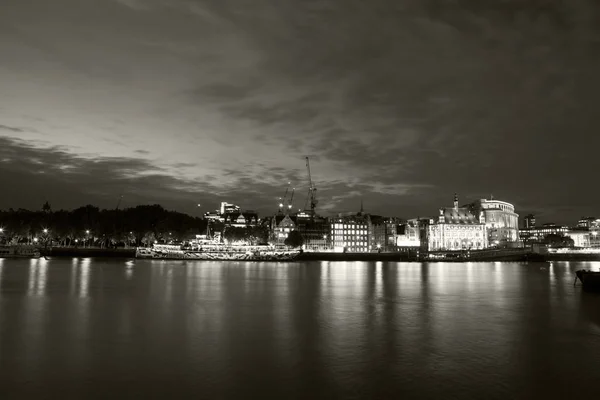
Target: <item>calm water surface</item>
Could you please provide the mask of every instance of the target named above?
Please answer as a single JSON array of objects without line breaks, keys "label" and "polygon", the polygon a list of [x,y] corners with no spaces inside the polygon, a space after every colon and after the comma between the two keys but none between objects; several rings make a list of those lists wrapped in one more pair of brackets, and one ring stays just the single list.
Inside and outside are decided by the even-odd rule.
[{"label": "calm water surface", "polygon": [[0,260],[0,399],[49,398],[170,398],[243,399],[375,398],[472,399],[596,398],[600,388],[600,296],[586,293],[573,286],[574,271],[581,268],[599,269],[600,263],[480,263],[450,264],[331,262],[274,264],[270,263],[100,260],[96,259]]}]

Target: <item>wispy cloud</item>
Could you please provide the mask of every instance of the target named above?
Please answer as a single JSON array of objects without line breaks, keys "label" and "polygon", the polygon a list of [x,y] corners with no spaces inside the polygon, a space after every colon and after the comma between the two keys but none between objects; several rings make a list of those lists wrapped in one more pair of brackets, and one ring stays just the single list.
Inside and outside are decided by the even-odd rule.
[{"label": "wispy cloud", "polygon": [[[196,0],[116,0],[97,2],[58,0],[40,10],[18,0],[5,0],[0,23],[10,35],[1,44],[4,63],[0,77],[4,83],[0,99],[1,137],[25,140],[39,159],[64,152],[63,168],[46,170],[46,176],[77,178],[80,172],[107,168],[115,182],[127,179],[168,187],[169,196],[194,196],[195,188],[256,203],[250,207],[267,209],[290,180],[297,186],[306,185],[305,154],[311,157],[322,210],[355,209],[356,198],[345,194],[359,192],[371,210],[406,215],[433,212],[456,192],[469,196],[487,192],[530,208],[542,201],[547,211],[573,201],[566,196],[585,186],[588,193],[578,200],[580,208],[590,207],[597,190],[580,182],[593,179],[597,127],[595,104],[600,85],[597,73],[600,68],[598,3],[584,0],[571,2],[481,1],[430,2],[402,0],[366,2],[361,0],[331,1],[269,0],[252,2]],[[65,8],[82,23],[68,23]],[[106,191],[117,190],[107,182]],[[572,178],[574,170],[581,181]]]}]

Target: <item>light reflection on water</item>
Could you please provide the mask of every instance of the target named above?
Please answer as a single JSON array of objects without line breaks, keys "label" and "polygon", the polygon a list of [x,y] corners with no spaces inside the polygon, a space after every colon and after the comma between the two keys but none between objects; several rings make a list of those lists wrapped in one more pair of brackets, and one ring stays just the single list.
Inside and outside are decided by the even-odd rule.
[{"label": "light reflection on water", "polygon": [[[31,389],[47,395],[49,389],[57,392],[61,382],[72,382],[73,397],[103,397],[126,381],[142,395],[163,396],[202,394],[210,398],[276,397],[280,398],[363,397],[494,398],[557,396],[572,394],[571,367],[577,364],[579,388],[593,387],[600,376],[596,363],[600,355],[600,297],[582,293],[580,287],[573,287],[574,271],[583,267],[580,263],[527,264],[519,263],[390,263],[386,262],[243,263],[94,260],[89,259],[0,260],[0,343],[2,376],[14,398]],[[599,267],[598,263],[584,265],[588,269]]]}]

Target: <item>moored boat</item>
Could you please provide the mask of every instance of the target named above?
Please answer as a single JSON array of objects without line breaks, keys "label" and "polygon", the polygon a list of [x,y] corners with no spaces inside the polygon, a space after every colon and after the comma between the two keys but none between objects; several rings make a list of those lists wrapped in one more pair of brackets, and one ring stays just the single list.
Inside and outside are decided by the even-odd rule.
[{"label": "moored boat", "polygon": [[575,283],[579,279],[582,283],[582,287],[586,290],[600,291],[600,272],[596,271],[582,270],[578,270],[576,272],[576,276]]},{"label": "moored boat", "polygon": [[38,258],[42,256],[38,247],[30,245],[0,245],[0,258]]}]

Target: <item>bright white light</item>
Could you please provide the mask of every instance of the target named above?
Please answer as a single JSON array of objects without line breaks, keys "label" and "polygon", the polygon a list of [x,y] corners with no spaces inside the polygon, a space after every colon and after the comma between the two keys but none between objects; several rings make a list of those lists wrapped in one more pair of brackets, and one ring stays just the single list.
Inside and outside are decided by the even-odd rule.
[{"label": "bright white light", "polygon": [[91,232],[88,230],[86,230],[86,234],[89,234]]},{"label": "bright white light", "polygon": [[78,239],[75,239],[75,243],[79,242],[78,241]]},{"label": "bright white light", "polygon": [[43,229],[44,234],[45,233],[48,233],[48,229]]},{"label": "bright white light", "polygon": [[37,242],[38,240],[37,236],[36,238],[33,239],[34,242]]},{"label": "bright white light", "polygon": [[0,228],[0,233],[3,233],[4,229],[2,228]]}]

